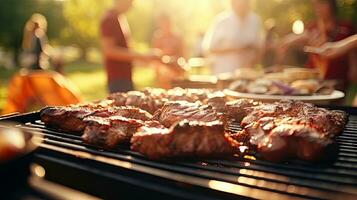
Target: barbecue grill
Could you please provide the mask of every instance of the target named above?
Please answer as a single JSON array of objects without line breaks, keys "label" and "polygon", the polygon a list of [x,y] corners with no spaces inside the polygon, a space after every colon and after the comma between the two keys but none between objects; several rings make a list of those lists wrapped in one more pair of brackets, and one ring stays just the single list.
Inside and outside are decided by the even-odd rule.
[{"label": "barbecue grill", "polygon": [[[45,139],[40,148],[35,154],[36,162],[46,168],[46,179],[107,199],[127,197],[133,199],[146,197],[154,197],[160,199],[228,199],[255,199],[299,199],[303,198],[314,199],[357,199],[357,109],[351,108],[338,108],[350,113],[349,121],[343,133],[336,138],[339,145],[339,150],[336,158],[328,162],[310,163],[298,160],[291,160],[285,163],[273,163],[261,160],[258,156],[235,157],[227,159],[189,159],[158,161],[152,161],[135,152],[131,151],[128,146],[123,145],[114,150],[104,150],[82,143],[80,136],[45,127],[40,120],[39,112],[8,116],[0,118],[0,121],[10,120],[16,122],[21,127],[42,135]],[[233,131],[239,130],[239,125],[232,124],[227,128]]]}]

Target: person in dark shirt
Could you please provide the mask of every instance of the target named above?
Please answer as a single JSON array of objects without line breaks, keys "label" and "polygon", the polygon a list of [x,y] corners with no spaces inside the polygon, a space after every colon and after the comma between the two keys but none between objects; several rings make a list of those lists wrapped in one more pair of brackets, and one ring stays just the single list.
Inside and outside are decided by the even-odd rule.
[{"label": "person in dark shirt", "polygon": [[105,66],[106,68],[109,93],[120,92],[124,92],[133,90],[132,73],[132,60],[138,60],[146,62],[160,59],[159,57],[153,54],[142,54],[131,51],[128,45],[128,41],[130,38],[130,29],[124,13],[129,10],[132,5],[133,0],[113,0],[113,5],[111,9],[106,12],[101,20],[100,26],[101,38],[101,42]]}]

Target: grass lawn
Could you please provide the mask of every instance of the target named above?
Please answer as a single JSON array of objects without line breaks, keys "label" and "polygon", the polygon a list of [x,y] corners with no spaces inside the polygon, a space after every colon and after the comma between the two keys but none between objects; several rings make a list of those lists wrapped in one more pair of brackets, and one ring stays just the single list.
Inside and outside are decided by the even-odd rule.
[{"label": "grass lawn", "polygon": [[[106,77],[104,69],[101,64],[84,62],[75,62],[69,64],[65,66],[65,75],[72,83],[78,87],[81,92],[83,99],[87,101],[103,98],[107,95],[106,81]],[[152,69],[143,67],[135,67],[133,77],[136,89],[140,89],[144,87],[153,86],[154,82],[154,73]],[[7,87],[8,82],[12,75],[18,71],[15,69],[7,70],[0,67],[0,111],[4,105],[6,99]]]}]

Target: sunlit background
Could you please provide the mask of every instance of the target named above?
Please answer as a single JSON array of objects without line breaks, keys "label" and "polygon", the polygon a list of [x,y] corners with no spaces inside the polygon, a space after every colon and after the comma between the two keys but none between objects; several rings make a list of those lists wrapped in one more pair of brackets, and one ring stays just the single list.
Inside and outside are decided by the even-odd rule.
[{"label": "sunlit background", "polygon": [[[48,35],[49,41],[56,51],[64,55],[66,76],[78,86],[86,100],[98,99],[106,95],[106,83],[98,41],[98,26],[101,15],[110,5],[113,0],[2,0],[0,10],[0,110],[6,95],[6,85],[12,74],[18,70],[17,65],[14,58],[18,55],[21,45],[23,27],[27,19],[35,12],[43,14],[48,19]],[[155,26],[155,17],[162,13],[169,14],[175,26],[175,30],[183,37],[185,44],[185,57],[192,57],[193,46],[201,34],[205,33],[214,16],[229,7],[229,0],[135,0],[134,5],[127,15],[132,33],[130,44],[133,49],[144,51],[148,49]],[[302,33],[306,22],[313,18],[313,13],[309,0],[255,0],[252,7],[260,16],[265,26],[275,25],[278,36],[292,32],[296,34]],[[136,65],[134,72],[134,80],[137,88],[148,86],[153,86],[154,73],[145,66]],[[355,25],[357,21],[357,0],[339,0],[338,4],[340,12],[339,17],[343,19],[352,19]]]}]

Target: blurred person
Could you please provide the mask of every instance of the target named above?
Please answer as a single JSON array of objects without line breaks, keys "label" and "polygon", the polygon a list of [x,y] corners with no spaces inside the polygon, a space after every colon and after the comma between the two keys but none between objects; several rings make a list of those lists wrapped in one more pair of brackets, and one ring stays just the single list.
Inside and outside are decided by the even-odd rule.
[{"label": "blurred person", "polygon": [[[312,0],[316,20],[308,24],[307,27],[303,33],[298,35],[294,34],[290,34],[284,38],[278,50],[280,59],[283,59],[288,48],[294,45],[317,47],[321,46],[328,42],[335,42],[346,38],[355,33],[352,24],[349,22],[345,22],[337,20],[337,5],[336,0]],[[338,80],[339,83],[336,88],[345,91],[349,83],[348,79],[349,79],[348,75],[350,68],[350,59],[348,55],[345,55],[334,58],[327,58],[318,54],[310,53],[308,58],[307,67],[318,69],[322,75],[324,79],[329,79]]]},{"label": "blurred person", "polygon": [[155,48],[160,49],[164,55],[167,55],[177,57],[182,57],[183,55],[183,42],[181,36],[173,30],[173,28],[172,21],[169,15],[165,14],[162,14],[157,17],[157,28],[154,32],[153,38],[152,41],[152,47]]},{"label": "blurred person", "polygon": [[193,49],[193,54],[192,52],[193,57],[204,57],[203,42],[205,34],[203,32],[199,32],[194,44]]},{"label": "blurred person", "polygon": [[48,56],[50,47],[48,43],[47,34],[46,36],[47,28],[47,21],[45,17],[41,14],[35,12],[30,18],[25,25],[22,44],[23,52],[20,59],[23,65],[28,68],[34,70],[43,69],[44,67],[43,62],[46,56]]},{"label": "blurred person", "polygon": [[[176,60],[183,56],[183,42],[181,36],[174,31],[173,28],[172,22],[169,15],[165,14],[160,14],[157,19],[157,28],[154,33],[152,41],[152,48],[158,49],[161,53],[174,62]],[[181,76],[182,76],[182,72],[177,66],[173,65],[164,64],[160,62],[155,62],[155,69],[157,85],[159,87],[168,89],[171,85],[170,84],[172,80]]]},{"label": "blurred person", "polygon": [[275,63],[276,52],[275,51],[277,40],[278,34],[277,34],[275,21],[273,19],[269,19],[264,22],[265,36],[262,49],[262,63],[263,67],[269,67],[274,65]]},{"label": "blurred person", "polygon": [[106,12],[100,22],[101,42],[105,66],[106,68],[109,93],[120,92],[125,92],[133,89],[132,74],[133,60],[148,61],[158,60],[158,56],[151,54],[141,54],[131,50],[128,45],[128,41],[130,38],[130,27],[124,14],[132,7],[133,0],[113,0],[112,8]]},{"label": "blurred person", "polygon": [[203,44],[208,54],[212,59],[212,72],[216,75],[223,73],[233,73],[237,68],[248,67],[252,67],[257,61],[259,56],[261,23],[260,19],[251,9],[250,0],[231,0],[231,6],[232,10],[219,14],[216,18],[213,24],[205,36]]}]

